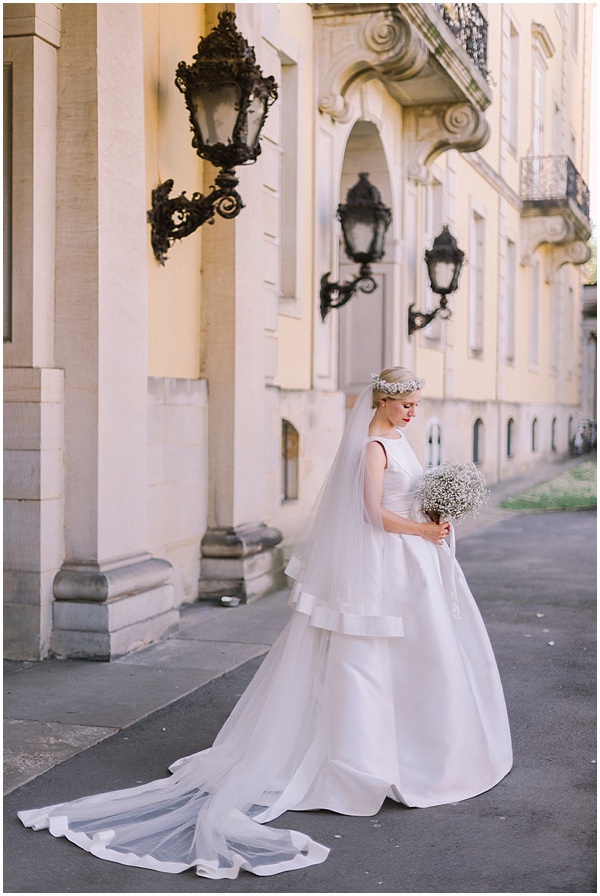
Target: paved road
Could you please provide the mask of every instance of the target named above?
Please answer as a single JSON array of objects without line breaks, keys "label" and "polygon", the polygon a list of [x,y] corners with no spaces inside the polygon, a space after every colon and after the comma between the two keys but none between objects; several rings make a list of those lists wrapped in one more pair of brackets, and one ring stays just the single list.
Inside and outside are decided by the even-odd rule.
[{"label": "paved road", "polygon": [[512,515],[458,541],[458,555],[487,622],[505,687],[514,740],[515,767],[508,777],[490,792],[462,803],[429,809],[407,809],[390,802],[373,818],[349,818],[326,812],[290,813],[275,823],[300,829],[332,848],[328,861],[320,866],[263,879],[245,873],[233,882],[213,882],[196,877],[193,871],[170,876],[100,861],[64,840],[23,828],[15,817],[17,809],[45,805],[97,791],[128,786],[162,776],[173,759],[209,745],[260,662],[260,655],[15,789],[5,799],[4,892],[157,893],[173,892],[368,893],[462,892],[511,893],[595,892],[595,665],[596,513],[585,512]]}]

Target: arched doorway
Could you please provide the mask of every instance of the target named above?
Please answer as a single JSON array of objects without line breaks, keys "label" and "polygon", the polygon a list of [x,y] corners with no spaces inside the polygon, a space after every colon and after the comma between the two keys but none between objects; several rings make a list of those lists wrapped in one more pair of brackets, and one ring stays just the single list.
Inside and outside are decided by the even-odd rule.
[{"label": "arched doorway", "polygon": [[[394,222],[392,221],[386,239],[386,252],[383,260],[372,266],[377,288],[372,294],[366,294],[358,291],[346,306],[336,312],[339,316],[339,388],[349,394],[355,394],[364,386],[370,372],[379,372],[391,354],[391,334],[389,324],[391,313],[391,266]],[[391,189],[387,163],[379,134],[375,124],[359,119],[352,129],[347,143],[342,170],[340,196],[343,203],[349,189],[357,182],[359,173],[364,171],[369,173],[371,183],[380,191],[383,201],[388,207],[392,207]],[[340,251],[340,281],[354,278],[359,266],[347,259],[341,246]]]}]

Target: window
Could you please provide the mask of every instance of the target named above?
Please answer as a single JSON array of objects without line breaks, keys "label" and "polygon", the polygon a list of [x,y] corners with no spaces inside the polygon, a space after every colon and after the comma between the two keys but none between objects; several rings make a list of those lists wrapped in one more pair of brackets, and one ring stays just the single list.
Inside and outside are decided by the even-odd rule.
[{"label": "window", "polygon": [[517,262],[516,247],[515,241],[507,240],[506,254],[505,303],[505,361],[512,363],[515,359],[516,308],[516,294],[517,290],[516,281]]},{"label": "window", "polygon": [[429,421],[426,432],[426,465],[434,467],[439,466],[442,462],[442,428],[441,423],[438,419]]},{"label": "window", "polygon": [[539,308],[540,298],[539,292],[540,266],[537,260],[531,267],[529,318],[529,365],[533,370],[537,370],[539,362],[539,322],[540,312]]},{"label": "window", "polygon": [[518,119],[519,97],[519,35],[511,21],[510,30],[508,52],[508,79],[509,81],[507,89],[507,125],[508,131],[507,135],[509,147],[516,153],[518,144]]},{"label": "window", "polygon": [[300,290],[298,285],[299,265],[299,243],[297,198],[299,194],[298,181],[298,121],[299,109],[298,66],[285,56],[282,60],[280,94],[285,101],[280,103],[281,117],[281,193],[279,231],[280,235],[280,312],[297,314],[301,311],[297,307]]},{"label": "window", "polygon": [[553,153],[557,156],[562,154],[563,142],[563,118],[561,106],[555,98],[554,103],[553,141]]},{"label": "window", "polygon": [[287,420],[283,418],[282,423],[282,501],[294,500],[298,498],[299,492],[298,458],[299,456],[299,433],[291,423]]},{"label": "window", "polygon": [[510,418],[507,423],[507,427],[506,454],[507,458],[513,457],[514,453],[514,419]]},{"label": "window", "polygon": [[571,3],[571,11],[572,21],[571,19],[572,32],[571,36],[572,40],[572,52],[577,57],[579,41],[579,3]]},{"label": "window", "polygon": [[[441,183],[437,182],[425,186],[424,203],[424,241],[426,249],[430,249],[436,237],[441,233],[443,213],[443,189]],[[425,328],[420,332],[429,340],[439,340],[442,334],[441,322],[436,318]],[[426,311],[432,311],[439,303],[439,296],[432,292],[427,276],[426,279],[424,305]]]},{"label": "window", "polygon": [[562,341],[562,305],[561,301],[562,285],[559,278],[552,283],[550,300],[551,306],[549,335],[550,339],[549,351],[550,351],[549,365],[550,373],[556,376],[559,371],[559,366],[560,348]]},{"label": "window", "polygon": [[571,415],[568,420],[568,444],[570,445],[572,440],[574,436],[574,419]]},{"label": "window", "polygon": [[557,419],[555,416],[552,421],[551,428],[551,450],[555,453],[557,450],[556,441],[556,437]]},{"label": "window", "polygon": [[542,70],[541,63],[537,62],[534,66],[533,95],[533,122],[532,145],[532,156],[539,157],[543,155],[543,126],[544,116],[543,112],[544,102],[544,74]]},{"label": "window", "polygon": [[482,463],[483,457],[483,431],[484,425],[482,420],[479,417],[475,422],[473,428],[473,463],[478,464]]},{"label": "window", "polygon": [[484,331],[484,282],[485,260],[484,256],[485,240],[485,219],[479,214],[473,211],[471,233],[471,261],[470,270],[471,274],[470,289],[470,309],[469,332],[470,347],[471,351],[478,354],[483,351]]},{"label": "window", "polygon": [[538,421],[535,417],[532,422],[531,429],[531,448],[532,452],[536,452],[538,447],[537,443],[538,429]]},{"label": "window", "polygon": [[563,332],[565,361],[566,375],[567,379],[572,379],[574,368],[574,319],[576,304],[574,288],[569,286],[564,317]]}]

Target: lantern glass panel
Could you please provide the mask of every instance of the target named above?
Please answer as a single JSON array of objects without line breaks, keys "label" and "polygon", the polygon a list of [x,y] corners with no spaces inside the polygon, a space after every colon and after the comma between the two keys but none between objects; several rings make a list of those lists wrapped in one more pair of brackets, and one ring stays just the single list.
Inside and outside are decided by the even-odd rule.
[{"label": "lantern glass panel", "polygon": [[343,227],[348,246],[351,251],[351,255],[356,261],[356,256],[366,255],[370,254],[374,233],[374,221],[363,218],[358,219],[353,217],[343,221]]},{"label": "lantern glass panel", "polygon": [[379,260],[383,257],[384,251],[384,242],[388,224],[380,216],[377,221],[376,229],[373,241],[372,252],[373,260]]},{"label": "lantern glass panel", "polygon": [[442,260],[438,260],[433,263],[430,274],[433,290],[442,292],[448,290],[452,284],[456,268],[456,263]]},{"label": "lantern glass panel", "polygon": [[247,116],[247,146],[253,148],[258,142],[260,134],[266,115],[266,111],[267,101],[254,96],[251,100],[249,104]]},{"label": "lantern glass panel", "polygon": [[203,144],[207,146],[217,144],[230,145],[233,141],[233,135],[239,111],[241,91],[238,85],[232,84],[227,84],[216,90],[198,89],[192,94],[192,102],[194,110],[194,118],[198,127]]}]

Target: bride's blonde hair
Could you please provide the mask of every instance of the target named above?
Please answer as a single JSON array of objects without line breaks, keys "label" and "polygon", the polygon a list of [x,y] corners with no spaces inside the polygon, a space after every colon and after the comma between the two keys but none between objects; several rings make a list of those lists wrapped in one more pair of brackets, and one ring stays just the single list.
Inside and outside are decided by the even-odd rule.
[{"label": "bride's blonde hair", "polygon": [[[400,367],[394,367],[382,370],[378,376],[373,376],[373,398],[372,407],[377,408],[383,398],[399,399],[421,387],[425,382],[418,379],[413,372],[408,369]],[[393,386],[397,384],[401,384],[406,382],[408,388],[404,391],[396,391],[392,392],[380,387],[381,384],[388,384]]]}]

